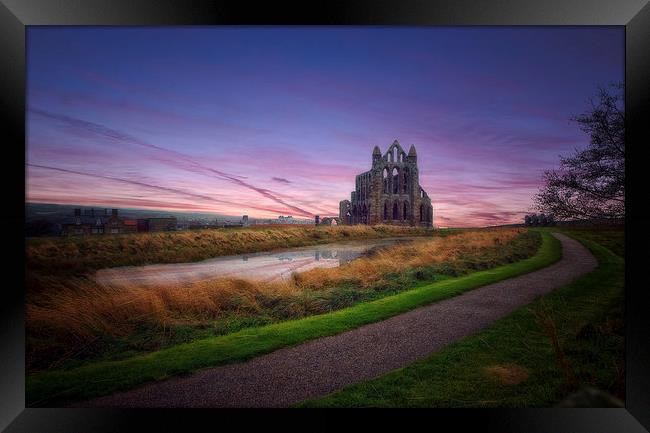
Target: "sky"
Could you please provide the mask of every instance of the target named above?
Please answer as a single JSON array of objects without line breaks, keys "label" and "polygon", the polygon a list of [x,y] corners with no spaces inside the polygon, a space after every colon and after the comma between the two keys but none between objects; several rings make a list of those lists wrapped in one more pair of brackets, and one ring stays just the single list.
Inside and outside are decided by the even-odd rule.
[{"label": "sky", "polygon": [[36,27],[27,27],[27,99],[26,198],[27,202],[204,212],[265,218],[292,215],[296,218],[337,215],[339,200],[349,199],[357,175],[370,169],[375,144],[384,152],[397,139],[407,152],[412,143],[417,148],[420,183],[433,201],[434,226],[463,227],[519,223],[532,208],[532,198],[542,184],[543,171],[557,167],[560,157],[588,145],[589,139],[569,117],[585,112],[599,87],[624,80],[624,27]]}]

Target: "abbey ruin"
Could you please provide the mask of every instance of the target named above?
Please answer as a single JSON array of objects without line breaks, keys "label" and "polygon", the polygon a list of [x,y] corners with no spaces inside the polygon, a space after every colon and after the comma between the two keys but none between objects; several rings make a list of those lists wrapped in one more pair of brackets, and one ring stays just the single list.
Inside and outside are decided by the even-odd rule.
[{"label": "abbey ruin", "polygon": [[415,146],[411,145],[408,156],[404,151],[396,139],[383,157],[379,148],[375,146],[372,155],[372,169],[356,176],[356,182],[355,191],[351,191],[351,199],[340,201],[339,220],[344,224],[387,224],[431,227],[433,222],[433,211],[431,201],[426,192],[420,187]]}]

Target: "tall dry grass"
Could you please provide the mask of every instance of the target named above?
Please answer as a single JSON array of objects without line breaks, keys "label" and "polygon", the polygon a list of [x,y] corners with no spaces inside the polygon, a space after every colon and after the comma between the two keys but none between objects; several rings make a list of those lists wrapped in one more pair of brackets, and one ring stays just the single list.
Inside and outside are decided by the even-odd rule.
[{"label": "tall dry grass", "polygon": [[444,237],[429,238],[380,250],[371,256],[360,258],[340,267],[315,269],[293,275],[292,279],[276,282],[258,282],[241,279],[218,279],[190,284],[141,288],[136,286],[118,288],[101,286],[86,278],[43,278],[38,283],[48,288],[28,297],[27,318],[28,335],[48,340],[59,347],[73,348],[90,342],[99,335],[122,336],[132,332],[135,327],[145,324],[153,324],[164,328],[179,323],[206,323],[228,313],[249,316],[264,314],[280,319],[327,312],[333,306],[325,294],[334,296],[339,287],[352,287],[356,290],[363,291],[390,275],[401,274],[409,270],[442,263],[451,263],[469,257],[486,257],[512,242],[526,230],[520,229],[494,229],[462,232]]},{"label": "tall dry grass", "polygon": [[518,235],[526,230],[516,229],[505,230],[490,230],[463,232],[452,236],[421,240],[408,244],[380,250],[372,256],[360,258],[344,266],[329,269],[318,268],[298,274],[294,274],[293,279],[295,286],[301,289],[319,290],[339,283],[343,281],[354,281],[363,289],[388,274],[397,274],[409,269],[445,262],[452,262],[464,255],[471,255],[479,251],[511,242]]},{"label": "tall dry grass", "polygon": [[91,236],[62,238],[58,237],[29,239],[26,244],[26,260],[28,272],[43,275],[79,275],[103,268],[121,266],[132,266],[159,263],[170,263],[191,262],[218,256],[248,253],[346,240],[363,239],[431,234],[432,230],[423,228],[392,226],[321,226],[267,226],[236,229],[213,229],[194,231],[143,233],[118,235]]}]

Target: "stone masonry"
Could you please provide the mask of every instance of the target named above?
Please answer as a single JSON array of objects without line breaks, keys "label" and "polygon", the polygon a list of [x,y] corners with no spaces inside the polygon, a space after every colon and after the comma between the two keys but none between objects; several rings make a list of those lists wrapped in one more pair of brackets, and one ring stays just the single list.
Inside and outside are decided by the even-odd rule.
[{"label": "stone masonry", "polygon": [[372,154],[372,169],[356,176],[355,190],[351,194],[351,199],[340,201],[339,218],[342,224],[366,224],[370,225],[383,224],[432,227],[433,223],[433,211],[431,201],[427,194],[420,186],[415,146],[411,145],[408,154],[407,155],[396,139],[383,156],[376,145]]}]

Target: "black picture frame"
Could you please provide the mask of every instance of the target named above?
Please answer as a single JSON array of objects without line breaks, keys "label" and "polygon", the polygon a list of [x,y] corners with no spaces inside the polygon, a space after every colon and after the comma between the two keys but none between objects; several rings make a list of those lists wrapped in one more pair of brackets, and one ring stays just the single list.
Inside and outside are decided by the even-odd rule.
[{"label": "black picture frame", "polygon": [[[188,430],[200,423],[212,430],[242,430],[256,422],[285,421],[284,428],[318,428],[337,429],[343,426],[340,416],[353,414],[349,411],[295,410],[265,410],[256,417],[242,411],[208,410],[140,410],[25,408],[24,250],[25,172],[25,27],[36,25],[222,25],[226,24],[329,25],[625,25],[626,43],[626,139],[629,156],[626,160],[627,215],[626,220],[626,406],[619,409],[443,409],[408,411],[362,411],[353,413],[366,429],[368,422],[403,427],[405,421],[417,421],[436,429],[449,422],[455,429],[470,428],[475,431],[578,432],[640,432],[650,430],[650,326],[646,312],[649,306],[643,274],[645,263],[645,246],[650,244],[645,227],[649,217],[644,213],[644,144],[650,143],[648,131],[650,79],[650,7],[645,0],[504,1],[494,0],[471,1],[407,0],[312,1],[297,3],[194,0],[0,0],[0,54],[1,58],[0,95],[3,122],[2,177],[4,211],[0,217],[4,228],[5,276],[0,293],[0,334],[2,342],[0,361],[0,428],[10,432],[42,432],[153,430]],[[314,416],[319,420],[306,420],[305,416]]]}]

